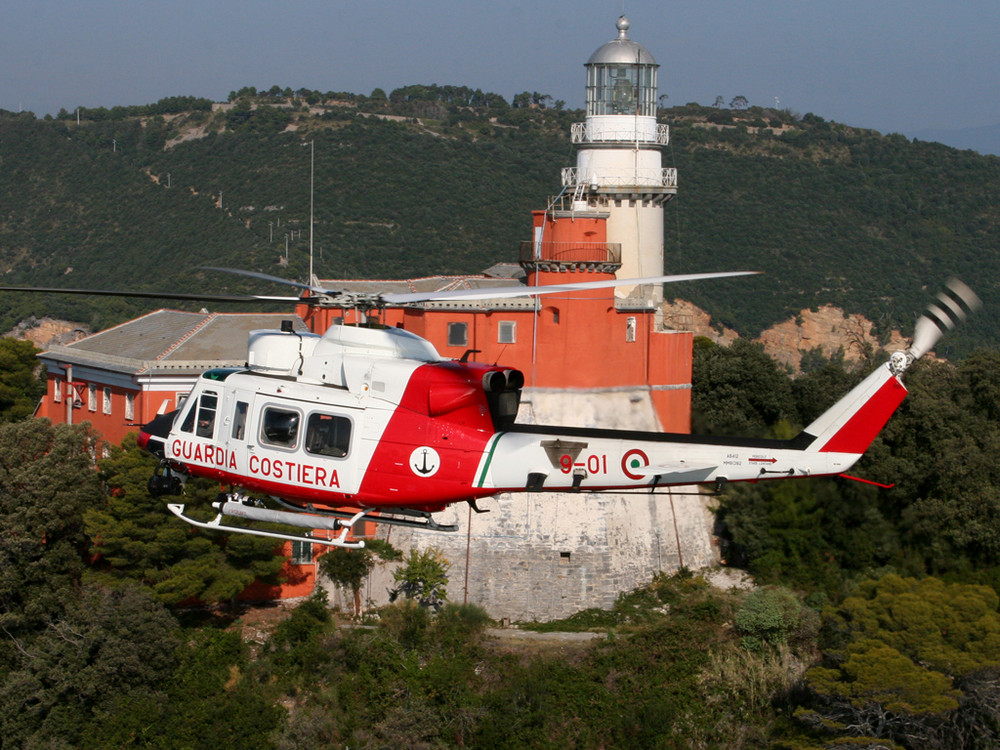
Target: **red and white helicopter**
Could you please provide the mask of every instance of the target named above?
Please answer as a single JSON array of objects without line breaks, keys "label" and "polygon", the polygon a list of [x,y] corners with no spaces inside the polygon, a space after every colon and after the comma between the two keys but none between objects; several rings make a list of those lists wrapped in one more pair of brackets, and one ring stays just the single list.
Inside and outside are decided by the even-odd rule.
[{"label": "red and white helicopter", "polygon": [[[251,333],[246,367],[205,371],[180,409],[157,417],[141,428],[139,444],[162,460],[148,486],[157,495],[181,494],[186,477],[208,477],[232,488],[214,504],[218,514],[208,522],[187,515],[184,504],[168,504],[170,511],[189,523],[203,528],[346,547],[362,547],[364,541],[348,539],[352,527],[362,519],[441,531],[458,529],[435,521],[433,514],[454,503],[469,502],[506,492],[654,491],[674,485],[709,484],[719,492],[727,483],[844,474],[858,460],[905,397],[902,373],[981,303],[964,283],[953,278],[917,324],[911,348],[894,355],[792,440],[770,440],[520,424],[516,422],[524,375],[514,368],[442,358],[428,340],[398,328],[334,325],[324,335],[296,332],[291,325]],[[301,297],[214,296],[144,293],[150,297],[228,301],[260,300],[325,303],[364,310],[423,301],[528,296],[614,286],[674,282],[744,275],[752,272],[693,274],[546,286],[367,296],[331,290],[247,271],[212,268],[292,285],[309,292]],[[338,532],[329,539],[224,523],[226,517]],[[1,287],[0,291],[37,291],[125,295],[129,292]]]},{"label": "red and white helicopter", "polygon": [[[181,410],[157,418],[142,428],[139,444],[162,458],[162,470],[151,482],[152,490],[176,494],[184,475],[210,477],[234,488],[215,504],[218,515],[207,523],[186,515],[184,504],[167,507],[190,524],[210,529],[296,539],[297,535],[223,523],[226,516],[341,532],[329,539],[309,538],[329,546],[360,547],[364,542],[347,539],[352,526],[363,519],[445,531],[457,528],[437,523],[432,514],[454,503],[469,502],[506,492],[654,491],[662,487],[707,483],[720,491],[727,482],[844,474],[858,460],[906,395],[901,374],[980,303],[975,293],[960,281],[953,280],[917,324],[912,347],[894,355],[792,440],[764,440],[519,424],[516,420],[524,376],[512,368],[442,358],[429,342],[403,329],[334,325],[323,336],[286,330],[251,333],[246,368],[208,371],[201,376]],[[351,302],[369,306],[438,299],[545,293],[603,286],[719,277],[735,272],[527,288],[400,295]],[[297,283],[319,296],[338,293]]]}]

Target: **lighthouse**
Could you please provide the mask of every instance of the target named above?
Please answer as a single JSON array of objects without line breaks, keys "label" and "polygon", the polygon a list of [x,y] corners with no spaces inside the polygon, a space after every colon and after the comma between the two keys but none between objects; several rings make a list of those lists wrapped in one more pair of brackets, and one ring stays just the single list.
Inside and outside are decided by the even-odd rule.
[{"label": "lighthouse", "polygon": [[[662,290],[657,284],[614,290],[600,288],[527,300],[507,298],[433,301],[381,309],[380,322],[424,336],[444,357],[503,364],[523,372],[525,379],[517,420],[522,424],[686,433],[690,428],[693,333],[659,325]],[[549,494],[541,485],[523,493],[505,494],[468,508],[452,506],[437,515],[439,524],[458,526],[458,534],[391,527],[377,531],[399,548],[432,549],[453,564],[448,598],[483,605],[497,619],[544,620],[565,617],[585,608],[613,606],[619,594],[646,583],[656,572],[711,566],[718,554],[712,539],[711,497],[669,489],[617,494]],[[664,204],[677,193],[677,170],[662,168],[661,149],[668,144],[668,126],[656,123],[658,65],[646,48],[628,39],[629,22],[622,16],[617,23],[618,37],[597,49],[586,63],[586,121],[572,125],[571,136],[577,152],[576,167],[564,168],[559,193],[531,215],[530,234],[518,247],[518,264],[499,263],[480,275],[399,280],[323,280],[321,286],[365,292],[546,285],[663,275]],[[298,311],[313,332],[321,332],[337,320],[350,320],[355,310],[305,305]],[[383,570],[370,579],[367,596],[379,598],[393,583]]]},{"label": "lighthouse", "polygon": [[[623,15],[616,22],[618,37],[598,47],[586,64],[586,122],[572,124],[571,139],[577,150],[576,166],[562,169],[563,194],[570,196],[575,211],[598,211],[607,213],[607,241],[621,247],[621,266],[617,273],[619,279],[661,275],[664,269],[663,237],[664,233],[663,204],[677,193],[677,169],[662,167],[661,150],[669,141],[669,127],[656,121],[658,100],[657,73],[659,66],[648,50],[628,37],[629,20]],[[629,302],[655,306],[663,301],[662,287],[618,287],[617,296],[630,298]]]}]

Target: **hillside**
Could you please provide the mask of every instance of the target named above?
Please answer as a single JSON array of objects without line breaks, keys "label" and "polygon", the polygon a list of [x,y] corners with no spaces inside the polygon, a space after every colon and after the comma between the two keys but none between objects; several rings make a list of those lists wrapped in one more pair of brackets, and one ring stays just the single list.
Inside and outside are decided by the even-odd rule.
[{"label": "hillside", "polygon": [[[266,93],[244,88],[223,106],[183,97],[146,106],[82,111],[79,125],[69,113],[56,119],[0,113],[0,254],[7,283],[184,290],[230,290],[247,284],[196,270],[199,265],[231,265],[302,278],[308,265],[309,141],[315,142],[316,269],[319,276],[389,277],[479,271],[497,262],[515,260],[518,243],[530,234],[530,210],[542,208],[559,188],[559,169],[575,163],[568,127],[584,113],[545,108],[528,98],[513,108],[497,96],[451,87],[411,87],[379,97],[273,89]],[[948,342],[955,353],[1000,344],[998,211],[992,199],[1000,190],[1000,159],[851,128],[816,117],[754,108],[732,111],[689,105],[661,111],[673,130],[663,163],[679,168],[680,195],[666,207],[667,272],[752,268],[766,272],[761,277],[667,289],[707,310],[716,322],[749,337],[802,311],[830,304],[875,321],[878,335],[898,326],[906,333],[941,280],[954,273],[978,290],[987,309]],[[31,298],[0,295],[0,323],[8,328],[27,315],[55,314],[99,327],[153,306],[102,299]]]}]

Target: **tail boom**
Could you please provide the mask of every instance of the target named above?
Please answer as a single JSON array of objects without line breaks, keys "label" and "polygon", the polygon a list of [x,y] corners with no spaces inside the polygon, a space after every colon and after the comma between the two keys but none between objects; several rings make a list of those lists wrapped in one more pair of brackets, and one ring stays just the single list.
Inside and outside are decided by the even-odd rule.
[{"label": "tail boom", "polygon": [[514,424],[511,430],[495,434],[485,450],[476,473],[476,488],[495,492],[640,490],[667,486],[832,475],[848,471],[872,442],[906,394],[906,388],[886,364],[876,370],[795,438],[788,440],[704,437],[692,435]]}]

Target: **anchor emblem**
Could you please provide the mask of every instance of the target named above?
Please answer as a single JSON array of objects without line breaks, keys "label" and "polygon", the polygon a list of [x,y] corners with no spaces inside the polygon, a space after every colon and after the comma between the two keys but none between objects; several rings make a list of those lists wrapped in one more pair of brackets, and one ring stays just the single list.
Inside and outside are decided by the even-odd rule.
[{"label": "anchor emblem", "polygon": [[441,462],[438,453],[431,447],[423,446],[416,449],[411,453],[409,463],[411,470],[420,477],[429,477],[433,475],[438,471]]}]

